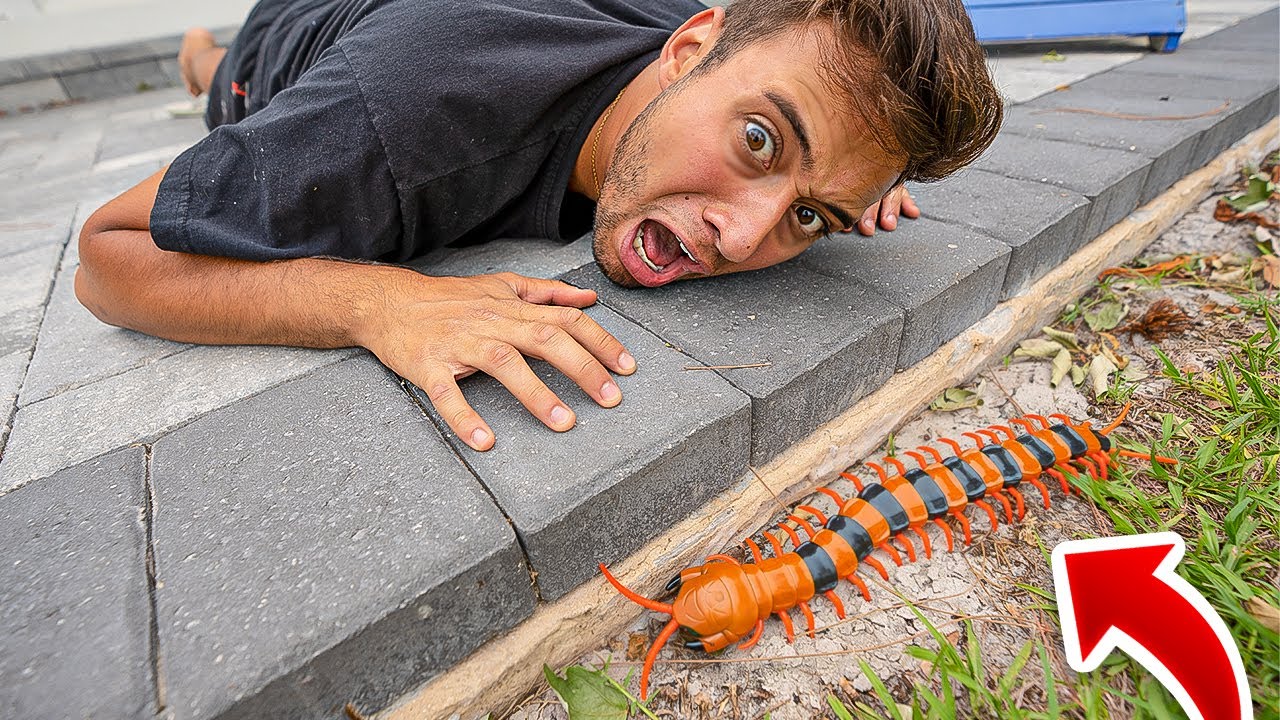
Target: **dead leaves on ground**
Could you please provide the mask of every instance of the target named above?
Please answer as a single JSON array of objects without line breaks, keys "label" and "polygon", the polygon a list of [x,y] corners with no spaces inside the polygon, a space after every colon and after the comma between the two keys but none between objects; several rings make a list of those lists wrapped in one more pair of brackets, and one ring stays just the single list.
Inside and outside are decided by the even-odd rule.
[{"label": "dead leaves on ground", "polygon": [[1153,342],[1158,342],[1189,330],[1194,324],[1191,317],[1169,298],[1162,298],[1152,304],[1140,318],[1122,327],[1117,331],[1139,334]]}]

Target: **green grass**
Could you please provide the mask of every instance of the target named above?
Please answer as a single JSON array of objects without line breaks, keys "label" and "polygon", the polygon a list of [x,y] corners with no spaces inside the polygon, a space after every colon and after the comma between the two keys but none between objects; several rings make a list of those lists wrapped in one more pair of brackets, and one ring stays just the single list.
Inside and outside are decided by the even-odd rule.
[{"label": "green grass", "polygon": [[[1231,343],[1230,355],[1212,372],[1189,375],[1164,358],[1163,375],[1173,383],[1166,400],[1171,410],[1161,414],[1161,428],[1152,448],[1130,444],[1128,448],[1180,457],[1177,467],[1131,465],[1137,470],[1117,469],[1106,483],[1077,478],[1077,484],[1113,522],[1118,534],[1176,531],[1187,541],[1187,553],[1177,571],[1205,596],[1226,623],[1240,651],[1259,719],[1280,719],[1280,635],[1245,609],[1251,597],[1280,608],[1275,574],[1280,565],[1280,335],[1273,317],[1275,300],[1262,299],[1257,314],[1265,319],[1267,330],[1244,341]],[[933,665],[930,679],[912,687],[910,697],[894,697],[866,664],[862,669],[872,683],[872,692],[855,700],[850,708],[834,695],[827,697],[835,718],[923,720],[969,717],[1037,720],[1055,718],[1112,718],[1117,704],[1127,706],[1123,713],[1139,719],[1185,718],[1175,700],[1137,663],[1117,651],[1097,671],[1068,678],[1056,676],[1044,646],[1036,639],[1023,646],[1010,667],[999,672],[985,664],[970,625],[955,643],[920,616],[934,640],[929,647],[911,647],[910,654]],[[1040,600],[1056,622],[1050,591],[1024,587]]]}]

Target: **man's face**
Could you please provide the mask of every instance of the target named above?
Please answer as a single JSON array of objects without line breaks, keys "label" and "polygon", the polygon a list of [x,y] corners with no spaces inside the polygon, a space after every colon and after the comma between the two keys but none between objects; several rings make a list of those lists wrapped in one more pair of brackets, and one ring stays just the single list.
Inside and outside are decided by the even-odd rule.
[{"label": "man's face", "polygon": [[594,254],[605,275],[624,286],[659,286],[676,280],[763,268],[793,258],[825,234],[850,228],[866,208],[880,199],[896,180],[902,164],[884,153],[855,119],[839,116],[830,91],[817,72],[821,48],[815,33],[796,30],[744,48],[708,72],[682,73],[634,121],[621,138],[603,184],[596,214]]}]

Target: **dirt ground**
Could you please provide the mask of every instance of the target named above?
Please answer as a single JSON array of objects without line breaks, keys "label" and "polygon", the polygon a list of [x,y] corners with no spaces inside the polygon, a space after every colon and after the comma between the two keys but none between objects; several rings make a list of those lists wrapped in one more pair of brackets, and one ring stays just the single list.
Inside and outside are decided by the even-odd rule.
[{"label": "dirt ground", "polygon": [[[1035,606],[1042,600],[1017,585],[1053,590],[1047,552],[1056,544],[1069,539],[1113,534],[1109,523],[1089,503],[1051,488],[1052,509],[1042,508],[1037,490],[1028,487],[1026,520],[991,531],[985,514],[971,510],[974,544],[896,568],[880,553],[875,553],[890,571],[888,585],[864,567],[861,571],[872,591],[871,603],[864,602],[849,583],[836,588],[849,614],[841,623],[825,598],[813,601],[819,631],[815,640],[801,635],[788,645],[778,620],[767,621],[763,639],[748,653],[731,649],[713,658],[669,643],[652,675],[650,708],[660,717],[752,719],[768,713],[776,720],[832,718],[825,696],[833,692],[847,705],[870,696],[871,685],[859,669],[858,659],[866,660],[897,698],[906,696],[911,683],[928,678],[928,669],[905,652],[910,644],[933,646],[920,621],[892,591],[900,592],[944,633],[957,639],[962,619],[971,619],[988,669],[1004,669],[1027,641],[1037,636],[1059,655],[1052,658],[1057,678],[1069,677],[1055,623]],[[897,449],[909,449],[1027,413],[1062,413],[1078,420],[1093,418],[1103,424],[1115,416],[1125,398],[1134,401],[1134,413],[1118,434],[1141,442],[1158,424],[1152,413],[1180,411],[1165,399],[1168,386],[1150,340],[1121,330],[1160,300],[1169,299],[1189,317],[1190,325],[1157,345],[1181,369],[1209,370],[1228,351],[1227,340],[1244,338],[1262,329],[1264,320],[1241,309],[1250,297],[1250,263],[1270,237],[1253,222],[1223,223],[1212,218],[1216,201],[1228,188],[1220,188],[1149,247],[1135,265],[1149,265],[1189,254],[1199,258],[1160,282],[1120,277],[1080,301],[1082,310],[1110,297],[1128,307],[1122,322],[1104,339],[1068,308],[1055,327],[1077,333],[1081,349],[1072,359],[1084,360],[1105,345],[1126,368],[1124,382],[1112,375],[1111,391],[1096,401],[1088,379],[1078,389],[1069,378],[1050,388],[1050,360],[1013,357],[986,370],[966,386],[983,399],[980,407],[947,412],[925,411],[891,438]],[[594,668],[610,660],[610,674],[619,679],[634,669],[662,623],[650,613],[609,644],[579,661]],[[561,720],[567,715],[550,690],[527,698],[508,717],[518,720]],[[936,527],[928,529],[934,548],[945,550],[945,539]],[[846,497],[854,491],[850,482],[840,479],[831,486]],[[820,495],[810,503],[829,514],[834,503]],[[1031,686],[1026,701],[1033,707],[1044,701]],[[850,471],[864,478],[874,478],[872,471],[860,466]],[[1039,674],[1034,658],[1024,679]],[[801,629],[804,618],[796,611],[792,617]],[[1141,461],[1127,461],[1130,468],[1141,471]],[[1115,718],[1128,715],[1120,706]]]}]

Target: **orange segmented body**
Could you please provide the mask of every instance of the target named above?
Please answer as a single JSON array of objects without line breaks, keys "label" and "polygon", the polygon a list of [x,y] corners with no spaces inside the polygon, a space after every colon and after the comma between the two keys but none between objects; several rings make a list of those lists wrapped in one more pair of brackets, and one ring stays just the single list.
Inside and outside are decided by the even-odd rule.
[{"label": "orange segmented body", "polygon": [[[1039,490],[1045,509],[1050,507],[1049,491],[1040,478],[1048,474],[1069,494],[1066,474],[1084,473],[1106,480],[1108,467],[1118,454],[1172,464],[1176,460],[1115,449],[1106,435],[1122,422],[1129,409],[1127,405],[1113,423],[1098,431],[1088,423],[1074,424],[1065,416],[1030,415],[964,435],[975,443],[968,450],[952,439],[940,439],[952,451],[947,455],[927,445],[905,453],[918,467],[910,468],[896,458],[884,458],[893,471],[871,462],[880,482],[865,482],[847,473],[840,474],[855,483],[859,494],[846,499],[827,487],[819,490],[837,503],[837,511],[829,516],[810,506],[797,507],[822,523],[818,529],[795,513],[787,517],[808,536],[804,541],[789,524],[778,524],[793,544],[789,552],[771,532],[764,533],[775,554],[765,559],[755,541],[746,539],[752,561],[741,563],[725,555],[713,555],[706,564],[682,570],[666,587],[677,596],[671,606],[642,597],[624,587],[601,565],[607,580],[631,600],[672,617],[649,651],[641,676],[641,697],[647,697],[649,675],[660,648],[679,627],[688,631],[687,647],[714,653],[750,636],[740,647],[749,648],[759,640],[768,616],[778,615],[790,642],[795,636],[789,610],[800,608],[810,637],[814,632],[814,617],[808,602],[822,594],[835,605],[837,617],[844,618],[843,604],[833,591],[842,579],[851,581],[868,601],[869,591],[856,572],[865,563],[887,580],[888,574],[872,553],[879,548],[900,566],[903,558],[889,541],[898,542],[911,562],[918,557],[908,531],[920,540],[926,558],[933,550],[924,528],[931,523],[942,529],[949,551],[955,547],[948,517],[960,525],[966,544],[971,542],[970,522],[962,511],[971,504],[981,509],[995,530],[1000,515],[988,500],[997,502],[1007,523],[1023,517],[1026,504],[1019,488],[1024,482]],[[1024,432],[1015,432],[1009,425],[1018,425]]]}]

